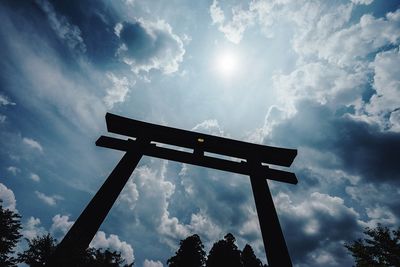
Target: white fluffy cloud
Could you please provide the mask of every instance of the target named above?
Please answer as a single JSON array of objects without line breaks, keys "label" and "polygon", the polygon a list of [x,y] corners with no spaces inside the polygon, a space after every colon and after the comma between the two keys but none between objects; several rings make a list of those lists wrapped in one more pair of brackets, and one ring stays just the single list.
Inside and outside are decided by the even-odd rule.
[{"label": "white fluffy cloud", "polygon": [[39,151],[39,152],[43,152],[43,148],[41,144],[37,141],[33,139],[25,137],[22,140],[24,144],[33,149],[35,149]]},{"label": "white fluffy cloud", "polygon": [[132,263],[134,260],[134,254],[133,249],[131,245],[124,241],[121,241],[117,235],[111,234],[110,234],[108,238],[105,233],[102,231],[98,231],[93,239],[90,244],[91,247],[109,249],[121,252],[121,256],[126,260],[128,264]]},{"label": "white fluffy cloud", "polygon": [[31,173],[29,177],[30,179],[36,182],[40,182],[40,176],[34,173]]},{"label": "white fluffy cloud", "polygon": [[156,261],[145,259],[145,261],[143,263],[143,267],[163,267],[163,265],[160,261]]},{"label": "white fluffy cloud", "polygon": [[41,192],[37,191],[35,191],[36,196],[44,203],[50,206],[54,206],[56,205],[58,201],[63,200],[64,198],[58,195],[55,195],[49,196]]},{"label": "white fluffy cloud", "polygon": [[120,203],[124,205],[127,205],[130,210],[133,210],[135,207],[139,197],[139,192],[138,192],[136,183],[132,180],[134,179],[129,179],[120,195],[118,199],[118,203]]},{"label": "white fluffy cloud", "polygon": [[210,8],[210,13],[212,20],[213,24],[217,24],[219,29],[225,36],[228,40],[236,44],[237,44],[241,41],[244,32],[247,27],[253,23],[254,17],[254,12],[248,11],[232,8],[232,17],[230,21],[226,22],[225,20],[225,16],[223,11],[220,7],[217,0],[214,0]]},{"label": "white fluffy cloud", "polygon": [[129,91],[129,88],[135,84],[130,84],[127,77],[118,78],[115,74],[111,73],[108,73],[107,76],[110,81],[111,81],[112,85],[108,90],[107,88],[107,94],[103,99],[106,105],[109,109],[113,108],[114,104],[124,102],[127,95]]},{"label": "white fluffy cloud", "polygon": [[15,196],[12,190],[6,187],[4,184],[0,183],[0,199],[3,201],[2,205],[4,209],[8,209],[14,211],[16,211],[16,201]]},{"label": "white fluffy cloud", "polygon": [[[376,94],[372,96],[370,102],[366,105],[366,109],[369,114],[377,116],[383,116],[390,113],[390,121],[392,130],[396,130],[400,123],[396,115],[396,111],[400,110],[400,71],[398,67],[400,64],[400,58],[399,47],[391,50],[377,54],[373,63],[371,63],[374,69],[374,89],[376,90]],[[399,16],[400,18],[400,11]]]},{"label": "white fluffy cloud", "polygon": [[356,4],[360,4],[367,5],[371,4],[374,0],[352,0],[350,1]]},{"label": "white fluffy cloud", "polygon": [[41,222],[39,218],[32,217],[28,217],[30,218],[23,224],[23,229],[21,232],[24,237],[25,238],[30,239],[30,240],[38,236],[44,235],[46,231],[45,230],[41,225],[40,227]]},{"label": "white fluffy cloud", "polygon": [[55,237],[57,240],[61,240],[62,239],[73,224],[74,222],[69,220],[69,216],[68,215],[64,215],[56,214],[52,219],[52,224],[50,228],[50,232],[54,238]]}]

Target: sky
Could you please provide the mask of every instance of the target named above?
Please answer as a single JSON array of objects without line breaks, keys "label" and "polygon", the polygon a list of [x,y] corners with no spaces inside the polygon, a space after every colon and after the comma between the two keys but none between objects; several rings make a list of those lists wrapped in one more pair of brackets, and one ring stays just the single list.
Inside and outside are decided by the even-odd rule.
[{"label": "sky", "polygon": [[[28,239],[47,232],[60,240],[121,158],[122,152],[96,147],[95,142],[100,135],[107,134],[104,115],[109,112],[148,122],[268,145],[297,149],[298,154],[290,170],[296,173],[300,183],[293,185],[273,181],[269,183],[289,252],[296,267],[315,266],[350,266],[355,263],[343,245],[362,236],[362,229],[380,224],[398,228],[400,216],[400,167],[398,154],[400,150],[400,3],[395,0],[350,0],[320,1],[316,0],[188,1],[179,0],[163,1],[120,0],[24,1],[0,1],[0,196],[4,206],[22,215],[23,236]],[[249,179],[244,176],[146,157],[143,157],[90,246],[121,251],[125,258],[139,267],[166,267],[166,260],[174,255],[180,240],[195,233],[199,234],[208,252],[213,243],[231,231],[241,250],[247,242],[253,247],[257,255],[265,261],[264,250]],[[18,244],[18,250],[23,250],[27,242]]]}]

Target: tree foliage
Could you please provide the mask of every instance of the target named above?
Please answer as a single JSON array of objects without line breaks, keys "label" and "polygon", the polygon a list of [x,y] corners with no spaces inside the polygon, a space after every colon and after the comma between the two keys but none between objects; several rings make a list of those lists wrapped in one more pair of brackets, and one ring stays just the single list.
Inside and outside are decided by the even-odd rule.
[{"label": "tree foliage", "polygon": [[18,258],[19,262],[23,262],[32,267],[40,267],[45,265],[50,256],[54,252],[56,245],[56,240],[49,234],[40,237],[38,236],[30,240],[26,239],[28,243],[28,249],[23,252],[18,254]]},{"label": "tree foliage", "polygon": [[21,216],[18,214],[8,209],[3,209],[2,203],[0,199],[0,265],[5,267],[10,266],[16,266],[16,258],[10,255],[21,237],[20,231],[22,227],[20,222]]},{"label": "tree foliage", "polygon": [[125,261],[122,257],[120,252],[112,251],[111,251],[107,249],[105,250],[99,249],[90,248],[86,251],[88,251],[88,257],[87,261],[84,266],[91,267],[121,267],[119,266],[129,267],[133,266],[133,263],[129,264],[125,264],[124,265]]},{"label": "tree foliage", "polygon": [[236,240],[234,236],[230,233],[228,233],[223,240],[220,240],[215,243],[214,244],[209,253],[206,263],[206,267],[218,267],[223,266],[238,267],[242,267],[241,256],[241,252],[235,244]]},{"label": "tree foliage", "polygon": [[243,267],[263,267],[263,265],[261,261],[257,258],[251,246],[247,244],[246,244],[242,252],[241,256]]},{"label": "tree foliage", "polygon": [[[32,240],[28,240],[28,248],[23,252],[18,254],[18,258],[19,262],[24,263],[32,267],[41,267],[45,265],[51,255],[55,250],[57,241],[49,234],[41,236],[33,238]],[[122,257],[120,252],[111,251],[107,249],[105,250],[92,248],[88,248],[77,260],[74,259],[75,266],[84,267],[129,267],[133,266],[133,263],[129,265],[124,263],[126,262]],[[58,259],[58,260],[66,262],[71,259]]]},{"label": "tree foliage", "polygon": [[205,264],[205,258],[206,254],[204,250],[204,247],[199,236],[196,234],[190,236],[185,239],[180,241],[180,247],[176,253],[176,255],[168,259],[167,263],[169,267],[203,267]]},{"label": "tree foliage", "polygon": [[400,266],[400,227],[396,230],[390,230],[389,228],[379,225],[375,228],[366,228],[364,233],[367,237],[364,239],[359,239],[351,243],[344,244],[345,246],[352,254],[355,260],[357,267],[375,266],[379,267],[390,266]]}]

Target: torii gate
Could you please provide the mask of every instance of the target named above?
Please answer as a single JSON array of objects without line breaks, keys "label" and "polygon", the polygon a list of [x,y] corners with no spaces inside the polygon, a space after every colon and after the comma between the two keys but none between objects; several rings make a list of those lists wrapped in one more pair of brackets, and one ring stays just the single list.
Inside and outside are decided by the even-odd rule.
[{"label": "torii gate", "polygon": [[[269,168],[266,164],[290,167],[297,154],[297,150],[273,147],[250,143],[184,130],[139,121],[108,113],[105,115],[108,132],[114,133],[135,138],[126,140],[103,136],[96,141],[95,145],[127,152],[125,154],[60,243],[46,266],[70,266],[69,263],[59,261],[67,259],[72,260],[83,253],[93,238],[143,155],[216,169],[250,176],[250,180],[254,197],[267,259],[270,267],[291,267],[292,263],[288,251],[268,185],[267,179],[294,184],[298,182],[294,173]],[[192,149],[192,153],[159,146],[159,143]],[[241,162],[205,155],[205,152],[242,159]]]}]

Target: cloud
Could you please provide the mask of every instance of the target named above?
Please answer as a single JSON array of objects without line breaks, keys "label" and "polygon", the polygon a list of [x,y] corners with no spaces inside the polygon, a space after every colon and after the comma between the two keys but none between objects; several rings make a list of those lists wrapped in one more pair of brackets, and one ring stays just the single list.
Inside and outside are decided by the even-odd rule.
[{"label": "cloud", "polygon": [[[99,121],[104,116],[106,109],[101,97],[97,94],[98,88],[103,88],[104,82],[103,73],[96,68],[83,58],[70,56],[65,47],[48,32],[49,22],[41,14],[40,10],[35,9],[29,10],[38,19],[33,23],[15,9],[7,7],[2,11],[3,23],[1,34],[9,37],[4,40],[5,64],[3,82],[10,90],[15,91],[15,97],[28,106],[33,106],[49,115],[48,120],[55,121],[65,120],[71,123],[78,129],[83,132],[98,130],[100,126]],[[26,34],[21,34],[16,25],[23,26]],[[13,62],[14,70],[9,69],[7,62]],[[50,110],[57,110],[57,114],[47,112]],[[60,127],[58,123],[53,123],[56,127]],[[25,90],[18,90],[22,85]]]},{"label": "cloud", "polygon": [[45,230],[41,225],[40,227],[41,222],[39,218],[36,218],[31,216],[23,225],[23,228],[21,232],[21,233],[25,239],[26,238],[30,240],[38,236],[44,235],[46,231]]},{"label": "cloud", "polygon": [[31,173],[29,177],[30,179],[36,182],[40,182],[40,179],[39,175],[35,174],[36,173]]},{"label": "cloud", "polygon": [[353,2],[355,4],[369,5],[375,0],[351,0],[351,2]]},{"label": "cloud", "polygon": [[291,147],[298,147],[300,146],[309,147],[321,152],[334,155],[334,160],[324,163],[339,168],[352,175],[361,175],[364,181],[395,181],[399,178],[398,167],[395,154],[400,148],[400,136],[392,132],[382,132],[378,126],[354,118],[348,114],[340,116],[335,109],[331,109],[325,105],[309,101],[305,101],[297,103],[297,108],[298,112],[292,117],[277,124],[268,137],[263,141],[270,144],[272,140],[277,144],[284,144]]},{"label": "cloud", "polygon": [[366,212],[369,219],[368,224],[367,222],[368,227],[372,228],[377,227],[378,224],[380,224],[391,227],[395,228],[398,224],[398,220],[396,216],[389,208],[377,204],[373,206],[366,208]]},{"label": "cloud", "polygon": [[7,171],[8,171],[14,175],[15,176],[21,171],[20,169],[14,166],[9,166],[8,168],[7,166]]},{"label": "cloud", "polygon": [[236,44],[240,43],[246,28],[253,24],[254,18],[254,12],[248,11],[232,8],[232,17],[230,21],[225,23],[225,16],[223,10],[219,6],[217,0],[214,0],[212,4],[209,9],[213,24],[217,24],[219,31],[221,31],[229,41]]},{"label": "cloud", "polygon": [[86,46],[81,35],[81,32],[78,26],[72,25],[68,22],[67,18],[63,16],[56,13],[52,4],[45,0],[36,0],[36,2],[44,12],[47,16],[47,18],[51,27],[54,31],[60,40],[64,41],[71,50],[75,50],[84,53],[86,50]]},{"label": "cloud", "polygon": [[217,240],[223,233],[221,226],[215,224],[209,216],[203,212],[198,212],[200,213],[192,214],[191,217],[190,222],[188,226],[188,229],[189,227],[191,233],[201,233],[203,237],[208,239],[209,240]]},{"label": "cloud", "polygon": [[107,94],[103,99],[107,107],[107,108],[112,109],[114,105],[115,104],[124,102],[127,95],[129,91],[129,88],[135,84],[130,84],[127,78],[128,77],[125,77],[119,78],[112,73],[108,73],[107,76],[111,82],[112,83],[112,87],[108,89],[107,90]]},{"label": "cloud", "polygon": [[6,187],[4,184],[0,183],[0,198],[2,201],[2,205],[4,209],[8,209],[12,211],[17,211],[16,208],[16,201],[15,196],[12,190]]},{"label": "cloud", "polygon": [[0,114],[0,123],[4,123],[6,121],[7,117],[8,116],[4,115]]},{"label": "cloud", "polygon": [[55,239],[61,240],[65,235],[73,224],[75,222],[69,220],[69,216],[68,215],[64,215],[56,214],[52,219],[52,224],[50,228],[50,232]]},{"label": "cloud", "polygon": [[55,206],[59,200],[63,200],[63,197],[59,196],[60,195],[55,195],[49,196],[41,192],[37,191],[35,191],[36,196],[43,202],[48,205],[51,206]]},{"label": "cloud", "polygon": [[109,249],[121,252],[121,256],[126,260],[128,264],[132,263],[134,260],[134,254],[132,246],[124,241],[121,241],[117,235],[111,234],[110,234],[108,238],[107,238],[105,233],[102,231],[98,231],[93,239],[90,244],[91,247],[100,248],[109,248]]},{"label": "cloud", "polygon": [[[400,63],[400,58],[399,48],[394,49],[376,54],[374,62],[371,64],[374,69],[374,79],[373,86],[376,92],[371,98],[369,102],[366,105],[366,110],[370,116],[390,116],[388,123],[391,123],[385,127],[395,131],[398,129],[399,121],[396,114],[400,108],[400,71],[397,67]],[[383,119],[378,119],[375,121],[379,122]],[[400,11],[399,16],[400,18]]]},{"label": "cloud", "polygon": [[120,195],[118,199],[118,204],[127,205],[127,207],[131,210],[133,210],[136,206],[139,197],[139,193],[137,187],[138,186],[134,183],[133,179],[129,179],[123,190]]},{"label": "cloud", "polygon": [[220,136],[224,136],[224,132],[222,128],[220,126],[217,120],[213,119],[209,119],[211,120],[206,120],[198,124],[194,127],[193,126],[192,131],[203,132],[208,133],[214,135]]},{"label": "cloud", "polygon": [[343,243],[344,240],[353,240],[361,230],[359,218],[359,214],[352,208],[345,206],[343,198],[315,192],[310,194],[308,198],[296,203],[292,201],[289,195],[280,192],[274,199],[282,224],[282,228],[285,234],[292,257],[296,260],[295,264],[313,266],[317,266],[323,262],[330,265],[349,266],[352,262],[350,256],[346,256],[344,247],[337,243]]},{"label": "cloud", "polygon": [[163,20],[159,20],[156,22],[149,22],[141,19],[134,22],[123,22],[116,25],[115,30],[117,35],[122,43],[117,52],[122,61],[129,65],[136,74],[142,71],[148,72],[153,69],[160,70],[164,73],[169,74],[177,71],[181,62],[182,62],[185,51],[183,43],[180,37],[173,33],[171,26]]},{"label": "cloud", "polygon": [[9,100],[9,98],[7,96],[0,94],[0,107],[2,106],[15,105],[17,104]]},{"label": "cloud", "polygon": [[143,267],[163,267],[163,265],[160,261],[156,261],[145,259],[145,261],[143,263]]},{"label": "cloud", "polygon": [[37,141],[33,139],[25,137],[22,140],[24,144],[25,144],[30,147],[30,148],[35,149],[42,153],[43,153],[43,148],[41,144]]},{"label": "cloud", "polygon": [[360,19],[359,23],[350,26],[335,30],[329,35],[325,36],[318,33],[318,29],[311,30],[308,35],[294,41],[294,45],[297,52],[303,55],[317,54],[321,59],[325,59],[340,66],[357,66],[360,60],[367,60],[368,55],[372,52],[376,52],[380,48],[390,45],[394,45],[399,42],[400,32],[398,29],[398,24],[400,20],[400,10],[393,13],[388,13],[385,18],[376,18],[371,15],[363,15]]}]

